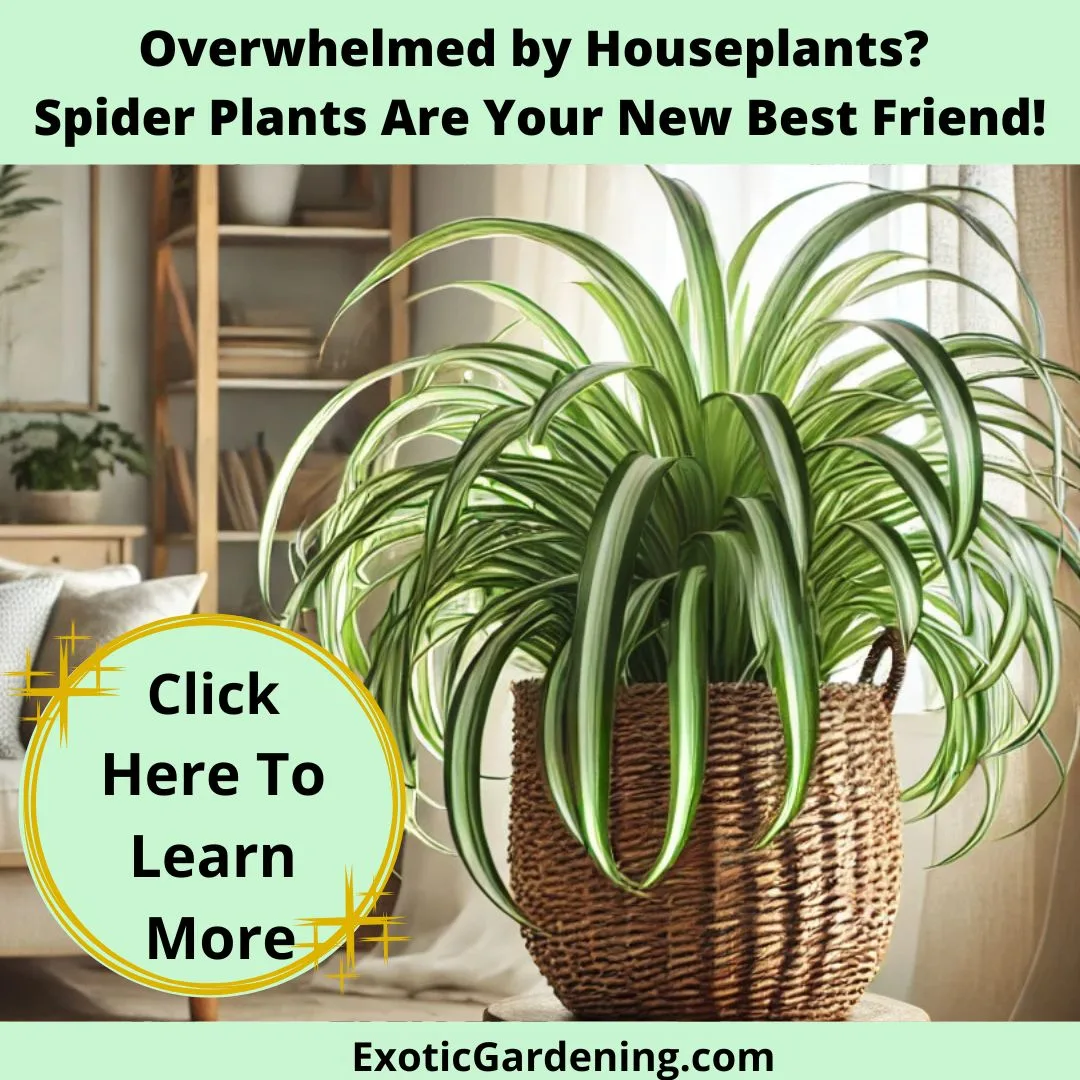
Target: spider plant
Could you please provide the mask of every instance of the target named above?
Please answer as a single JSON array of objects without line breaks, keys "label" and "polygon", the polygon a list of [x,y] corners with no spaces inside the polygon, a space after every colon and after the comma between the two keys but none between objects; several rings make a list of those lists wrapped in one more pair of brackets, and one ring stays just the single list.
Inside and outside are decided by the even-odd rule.
[{"label": "spider plant", "polygon": [[[668,306],[619,255],[587,236],[550,224],[490,218],[447,223],[411,240],[382,261],[346,298],[342,312],[423,255],[475,238],[509,236],[550,246],[574,258],[589,278],[582,286],[620,333],[625,357],[590,357],[568,329],[530,298],[501,283],[469,281],[456,284],[504,305],[545,338],[543,349],[513,344],[504,336],[403,361],[360,379],[320,410],[290,451],[270,494],[259,556],[268,601],[270,543],[290,478],[317,436],[347,402],[380,380],[407,375],[411,385],[363,433],[352,452],[337,504],[302,533],[292,552],[295,585],[279,615],[287,623],[314,608],[323,642],[367,681],[394,729],[414,795],[418,745],[443,757],[446,807],[456,848],[479,886],[504,910],[521,918],[494,862],[481,817],[481,740],[499,675],[511,660],[537,669],[545,683],[539,734],[550,795],[567,827],[611,882],[647,890],[674,864],[691,830],[705,770],[707,684],[757,679],[773,687],[785,736],[786,791],[758,841],[766,845],[799,814],[814,762],[821,685],[889,625],[925,660],[945,699],[945,734],[930,768],[904,795],[937,812],[979,771],[985,783],[986,811],[958,857],[986,835],[996,812],[1007,754],[1038,739],[1066,772],[1043,730],[1060,684],[1061,629],[1053,573],[1062,560],[1077,571],[1077,539],[1064,507],[1071,427],[1056,384],[1075,375],[1044,357],[1037,308],[1007,248],[971,208],[973,197],[958,189],[865,190],[809,231],[761,294],[751,298],[745,268],[764,231],[781,226],[793,198],[763,217],[722,262],[702,202],[685,183],[654,173],[679,232],[687,274]],[[617,687],[634,682],[665,682],[669,690],[671,782],[665,838],[650,871],[631,882],[619,867],[609,831],[611,737]],[[836,251],[873,222],[916,204],[953,215],[1012,267],[1027,311],[1024,320],[977,284],[891,250],[841,260]],[[970,332],[938,337],[900,318],[859,319],[859,302],[931,280],[981,292],[1012,323],[1012,336]],[[1032,509],[1030,519],[1007,513],[986,495],[990,479],[1020,484]],[[439,460],[403,465],[399,451],[417,435],[442,437],[454,450]],[[361,640],[355,615],[378,592],[390,596],[369,640]],[[1002,390],[1003,380],[1018,378],[1033,391],[1030,406]],[[1029,693],[1011,675],[1022,657],[1031,673]]]}]

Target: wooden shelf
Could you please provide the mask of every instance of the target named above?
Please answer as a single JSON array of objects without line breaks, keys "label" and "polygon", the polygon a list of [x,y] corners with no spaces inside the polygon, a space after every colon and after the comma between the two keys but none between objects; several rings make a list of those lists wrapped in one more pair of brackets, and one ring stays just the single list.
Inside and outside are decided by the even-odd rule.
[{"label": "wooden shelf", "polygon": [[[227,377],[217,379],[218,389],[224,391],[292,391],[304,392],[333,393],[350,386],[354,379],[314,379],[292,378],[253,378]],[[195,379],[186,379],[168,383],[166,389],[170,393],[193,392],[196,388]]]},{"label": "wooden shelf", "polygon": [[[222,543],[258,543],[260,532],[250,531],[218,531],[217,540]],[[195,539],[193,533],[175,533],[167,535],[167,542],[174,544],[192,543]],[[296,532],[278,532],[273,539],[277,543],[290,542],[296,538]]]},{"label": "wooden shelf", "polygon": [[[271,226],[236,224],[222,224],[217,226],[217,234],[221,244],[306,243],[358,243],[373,246],[388,246],[392,232],[387,228],[367,228],[355,226]],[[169,234],[162,242],[166,246],[189,246],[194,244],[196,236],[196,226],[192,224],[180,228]]]},{"label": "wooden shelf", "polygon": [[103,524],[99,523],[83,524],[23,524],[0,524],[0,538],[7,539],[112,539],[116,538],[132,540],[145,536],[147,531],[143,525]]},{"label": "wooden shelf", "polygon": [[[231,224],[220,221],[219,165],[192,166],[191,224],[172,228],[173,172],[168,164],[153,166],[153,204],[154,296],[151,365],[154,460],[158,462],[152,485],[152,572],[156,576],[167,574],[170,555],[180,545],[189,544],[195,569],[208,575],[197,607],[200,612],[219,611],[221,544],[256,545],[259,533],[221,528],[230,521],[219,502],[221,455],[225,424],[232,423],[236,403],[227,410],[221,394],[246,392],[306,395],[303,400],[313,414],[329,396],[353,384],[354,377],[324,378],[332,372],[296,367],[299,377],[221,377],[221,341],[223,248],[274,251],[283,286],[289,288],[287,257],[321,245],[337,245],[339,251],[354,251],[361,257],[381,257],[399,248],[412,237],[412,166],[387,165],[387,228],[371,228],[354,225],[302,225],[270,226]],[[388,339],[385,360],[393,364],[410,356],[409,272],[406,268],[387,282]],[[170,485],[166,464],[170,446],[189,446],[193,453],[189,489],[181,500],[191,516],[176,518],[178,531],[170,530]],[[173,417],[172,400],[178,394],[191,395],[191,437],[170,431],[173,421],[190,419]],[[175,343],[183,344],[192,364],[169,372],[169,357]],[[402,374],[390,379],[389,394],[391,401],[405,391]],[[282,531],[274,540],[283,544],[296,534]],[[267,425],[278,420],[266,401]],[[192,272],[193,284],[180,275],[180,265]],[[245,398],[239,404],[254,411],[258,404]],[[181,532],[189,522],[198,522],[194,531]]]}]

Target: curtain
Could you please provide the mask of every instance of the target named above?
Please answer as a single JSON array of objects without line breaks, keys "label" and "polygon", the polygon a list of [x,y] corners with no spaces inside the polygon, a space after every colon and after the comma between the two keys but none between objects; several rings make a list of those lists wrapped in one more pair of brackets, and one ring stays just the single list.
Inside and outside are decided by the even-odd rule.
[{"label": "curtain", "polygon": [[[1035,947],[1036,917],[1033,877],[1035,834],[1029,830],[996,842],[991,839],[954,864],[926,870],[911,981],[905,994],[937,1020],[1008,1020],[1030,966]],[[1016,309],[1019,300],[1015,280],[1007,264],[952,216],[941,212],[931,214],[929,254],[934,265],[974,279]],[[982,295],[937,281],[929,289],[929,325],[938,336],[964,329],[1010,334],[1008,322]],[[983,807],[981,785],[974,783],[930,822],[929,856],[934,864],[954,852],[975,828]],[[929,180],[936,184],[974,188],[1000,199],[1006,208],[1015,206],[1012,166],[1006,166],[932,167]],[[1027,755],[1017,755],[1010,763],[1009,778],[995,830],[1000,836],[1022,825],[1034,813]],[[966,207],[979,215],[1015,249],[1018,235],[1007,210],[975,194],[963,198]],[[1000,483],[989,493],[995,501],[1015,510],[1024,510],[1022,497]]]},{"label": "curtain", "polygon": [[[1040,933],[1034,962],[1014,1010],[1016,1020],[1079,1020],[1080,1016],[1080,795],[1074,768],[1070,786],[1033,832],[1033,888]],[[1080,291],[1080,169],[1072,166],[1017,167],[1015,178],[1021,261],[1040,304],[1045,323],[1047,355],[1080,373],[1080,328],[1076,312]],[[1063,754],[1074,746],[1080,699],[1080,636],[1073,630],[1065,636],[1062,689],[1048,730]],[[1032,761],[1032,785],[1041,799],[1054,789],[1056,777],[1044,757]],[[1071,574],[1062,573],[1058,583],[1064,597],[1074,607],[1080,606],[1080,588]],[[1080,393],[1071,385],[1063,396],[1072,416],[1080,416]],[[1069,512],[1074,521],[1080,513],[1080,499],[1071,491]]]},{"label": "curtain", "polygon": [[[1035,826],[1011,836],[1006,835],[1035,816],[1055,790],[1058,778],[1048,758],[1034,747],[1009,759],[1009,778],[994,837],[954,864],[925,871],[915,891],[907,888],[910,869],[906,866],[900,918],[913,917],[913,891],[918,894],[914,948],[909,947],[907,980],[900,990],[886,982],[884,987],[925,1008],[935,1020],[1077,1019],[1080,1015],[1080,925],[1074,900],[1080,893],[1080,809],[1074,785]],[[964,200],[1010,244],[1033,288],[1047,325],[1046,355],[1077,370],[1079,360],[1073,313],[1080,256],[1076,224],[1080,219],[1080,182],[1075,169],[1060,167],[956,166],[931,168],[931,183],[977,189],[1002,201],[1004,209],[974,194]],[[951,217],[931,215],[929,253],[935,266],[969,276],[1021,311],[1013,275],[1005,263]],[[962,328],[1009,334],[1003,318],[982,296],[936,282],[929,293],[929,324],[938,335]],[[932,863],[944,857],[969,835],[982,809],[981,791],[973,784],[951,805],[924,826],[916,838]],[[1064,681],[1048,731],[1064,756],[1073,748],[1080,695],[1076,633],[1065,634]],[[997,503],[1021,513],[1030,510],[1022,492],[996,481],[989,493]],[[1059,585],[1074,606],[1080,598],[1076,583],[1064,573]],[[1080,399],[1074,392],[1065,399],[1074,414]],[[906,863],[910,860],[913,828],[906,833]],[[1017,383],[1005,389],[1023,398],[1026,387]],[[903,721],[900,717],[898,745],[903,760]],[[1038,395],[1031,393],[1028,407],[1039,408]],[[1023,693],[1023,670],[1013,673]]]}]

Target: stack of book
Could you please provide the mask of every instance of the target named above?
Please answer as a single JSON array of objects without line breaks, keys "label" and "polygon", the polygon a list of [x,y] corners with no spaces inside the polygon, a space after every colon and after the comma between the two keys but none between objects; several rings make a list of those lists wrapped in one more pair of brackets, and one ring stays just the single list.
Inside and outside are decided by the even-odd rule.
[{"label": "stack of book", "polygon": [[[223,532],[251,533],[260,530],[270,487],[275,475],[274,463],[260,435],[255,445],[241,450],[225,450],[219,456],[218,483],[218,529]],[[314,521],[335,502],[348,457],[341,452],[312,450],[295,473],[285,496],[278,523],[279,529],[287,532]],[[195,532],[198,513],[190,452],[172,445],[167,452],[170,489],[174,494],[184,528],[191,533]]]},{"label": "stack of book", "polygon": [[311,376],[317,370],[319,362],[319,341],[310,327],[292,326],[254,326],[238,325],[219,327],[219,376],[225,378],[302,378]]},{"label": "stack of book", "polygon": [[[219,504],[219,529],[223,531],[254,532],[260,528],[269,488],[274,475],[274,465],[261,440],[256,445],[242,450],[227,450],[220,453],[218,476]],[[170,447],[168,457],[171,484],[187,531],[194,532],[197,518],[197,507],[189,453],[178,447]]]}]

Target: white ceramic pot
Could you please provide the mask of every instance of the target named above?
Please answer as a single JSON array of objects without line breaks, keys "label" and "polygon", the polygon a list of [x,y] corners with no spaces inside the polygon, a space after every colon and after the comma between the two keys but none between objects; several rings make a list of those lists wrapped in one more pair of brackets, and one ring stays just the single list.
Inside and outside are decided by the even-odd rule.
[{"label": "white ceramic pot", "polygon": [[232,223],[277,226],[286,225],[291,221],[303,165],[228,165],[221,168],[224,219]]},{"label": "white ceramic pot", "polygon": [[101,490],[60,491],[46,491],[24,490],[18,493],[19,517],[24,524],[87,524],[96,521],[100,511],[102,498]]}]

